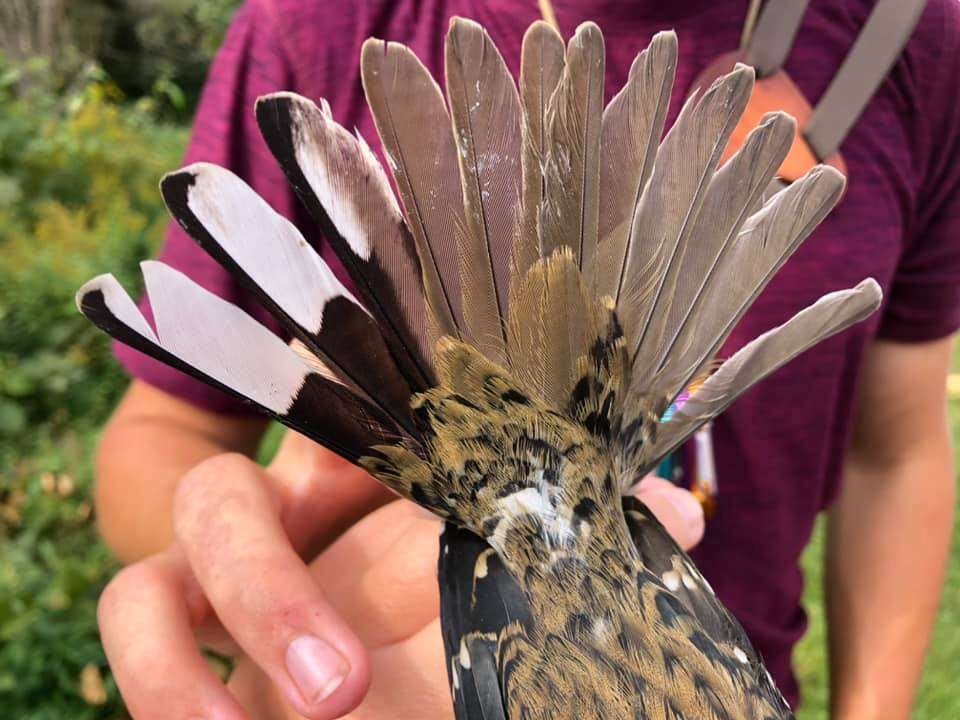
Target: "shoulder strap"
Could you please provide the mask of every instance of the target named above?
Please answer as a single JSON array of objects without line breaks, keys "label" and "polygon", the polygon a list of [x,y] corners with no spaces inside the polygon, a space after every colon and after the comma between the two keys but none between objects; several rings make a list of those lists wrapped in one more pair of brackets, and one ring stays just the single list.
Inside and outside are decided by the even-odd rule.
[{"label": "shoulder strap", "polygon": [[752,32],[745,48],[747,62],[753,66],[761,79],[780,70],[791,50],[798,30],[810,0],[768,0],[764,5],[756,25]]},{"label": "shoulder strap", "polygon": [[[835,152],[857,120],[909,40],[928,0],[877,0],[863,29],[806,124],[804,135],[809,145],[819,158],[827,158]],[[764,77],[779,71],[790,51],[810,0],[767,0],[745,48],[748,60],[757,70],[758,76]]]},{"label": "shoulder strap", "polygon": [[827,157],[836,151],[894,64],[913,33],[927,0],[878,0],[853,46],[816,107],[806,126],[806,140],[819,157]]}]

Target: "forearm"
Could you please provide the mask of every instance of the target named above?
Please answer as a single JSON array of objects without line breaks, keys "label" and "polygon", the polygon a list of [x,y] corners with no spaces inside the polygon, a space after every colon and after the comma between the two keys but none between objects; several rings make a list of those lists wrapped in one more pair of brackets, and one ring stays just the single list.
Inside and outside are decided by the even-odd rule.
[{"label": "forearm", "polygon": [[95,498],[98,524],[102,536],[122,561],[131,562],[160,550],[172,541],[171,504],[176,483],[187,471],[205,459],[226,451],[219,443],[195,435],[184,429],[170,426],[161,420],[145,420],[135,423],[125,423],[108,427],[104,434],[98,456]]},{"label": "forearm", "polygon": [[866,462],[854,452],[846,464],[843,493],[830,513],[826,565],[827,608],[830,640],[832,716],[837,720],[908,719],[936,613],[948,555],[953,519],[955,493],[950,445],[945,432],[893,462]]},{"label": "forearm", "polygon": [[107,543],[122,561],[131,562],[163,549],[172,540],[171,505],[177,483],[186,472],[207,458],[226,452],[253,452],[263,426],[261,422],[223,418],[221,422],[201,411],[189,411],[183,402],[163,395],[158,391],[136,382],[106,427],[97,453],[95,500],[99,530]]}]

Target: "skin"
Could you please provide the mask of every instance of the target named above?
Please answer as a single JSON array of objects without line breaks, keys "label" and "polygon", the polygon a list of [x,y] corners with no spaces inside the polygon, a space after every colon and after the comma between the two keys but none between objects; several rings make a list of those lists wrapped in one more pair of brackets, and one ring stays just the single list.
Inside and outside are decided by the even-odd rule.
[{"label": "skin", "polygon": [[[104,646],[135,720],[158,718],[332,718],[346,712],[356,720],[452,718],[438,625],[435,572],[437,523],[401,500],[366,515],[391,497],[367,475],[289,432],[273,465],[263,470],[236,451],[253,447],[263,426],[209,414],[136,381],[107,429],[99,452],[97,504],[102,532],[120,556],[130,561],[155,552],[121,572],[102,595],[100,617]],[[922,344],[875,343],[866,355],[843,493],[830,512],[827,570],[833,717],[838,720],[907,719],[935,615],[946,564],[955,494],[944,390],[952,344],[945,340]],[[349,675],[335,691],[319,703],[307,703],[285,667],[285,644],[306,633],[328,640],[350,665]],[[690,499],[658,479],[647,479],[639,495],[686,548],[703,535],[702,515],[690,519],[678,510]],[[237,655],[237,668],[226,689],[200,658],[195,641]]]},{"label": "skin", "polygon": [[908,719],[936,614],[947,565],[956,495],[951,444],[944,389],[952,355],[951,339],[919,344],[875,343],[864,363],[854,431],[845,466],[845,481],[842,494],[829,513],[826,577],[833,717],[841,720]]},{"label": "skin", "polygon": [[[262,469],[238,451],[253,451],[264,424],[204,412],[136,380],[108,425],[98,453],[97,509],[101,532],[118,555],[130,563],[105,589],[98,609],[102,638],[119,686],[135,720],[192,718],[229,719],[268,717],[288,711],[310,719],[336,718],[356,708],[352,717],[375,720],[398,717],[399,707],[409,705],[411,718],[451,716],[437,616],[436,561],[438,524],[423,511],[401,501],[356,523],[393,497],[362,471],[294,433],[288,433],[271,467]],[[655,477],[642,482],[639,495],[685,548],[693,546],[703,535],[703,515],[690,495]],[[314,698],[297,683],[288,658],[292,642],[303,637],[318,638],[331,647],[346,669],[346,678],[326,697]],[[238,657],[238,669],[226,689],[201,658],[196,642]],[[424,519],[400,540],[400,511]],[[148,626],[150,633],[130,632]]]}]

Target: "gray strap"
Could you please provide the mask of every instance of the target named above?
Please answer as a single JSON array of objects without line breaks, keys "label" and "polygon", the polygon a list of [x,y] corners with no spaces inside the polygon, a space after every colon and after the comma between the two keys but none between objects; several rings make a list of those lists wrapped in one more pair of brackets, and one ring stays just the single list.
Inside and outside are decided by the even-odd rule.
[{"label": "gray strap", "polygon": [[816,107],[805,128],[805,137],[811,148],[820,159],[827,158],[836,151],[903,50],[918,22],[927,0],[878,0],[853,46]]},{"label": "gray strap", "polygon": [[752,33],[747,49],[747,62],[756,68],[758,77],[762,78],[777,72],[782,66],[790,52],[796,35],[810,0],[768,0],[764,5],[756,26]]}]

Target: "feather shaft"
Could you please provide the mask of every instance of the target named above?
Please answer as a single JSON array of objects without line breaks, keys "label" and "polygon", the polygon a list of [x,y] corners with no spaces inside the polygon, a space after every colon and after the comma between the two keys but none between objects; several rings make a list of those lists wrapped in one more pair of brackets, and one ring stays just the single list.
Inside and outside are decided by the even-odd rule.
[{"label": "feather shaft", "polygon": [[584,256],[593,254],[597,241],[599,213],[600,144],[605,60],[603,38],[597,26],[588,22],[580,25],[568,45],[562,77],[548,105],[546,120],[548,132],[544,174],[548,201],[544,204],[540,216],[541,257],[548,257],[555,249],[566,246],[571,248],[578,268],[582,268]]},{"label": "feather shaft", "polygon": [[565,45],[558,32],[545,22],[540,21],[532,25],[525,34],[521,53],[520,96],[523,112],[521,163],[522,167],[522,190],[513,260],[513,282],[519,282],[529,267],[538,259],[540,251],[539,230],[540,210],[547,198],[543,167],[545,160],[547,140],[547,106],[561,78],[565,61]]},{"label": "feather shaft", "polygon": [[691,97],[661,144],[650,180],[646,186],[637,208],[637,216],[629,246],[621,285],[614,295],[628,342],[634,352],[644,342],[648,326],[664,287],[664,283],[682,240],[692,227],[700,211],[706,191],[722,152],[745,106],[753,86],[753,70],[740,65],[735,71],[719,79],[700,97]]},{"label": "feather shaft", "polygon": [[502,58],[483,28],[471,21],[455,18],[451,22],[446,44],[447,92],[457,147],[466,223],[465,232],[460,233],[460,276],[465,320],[470,337],[487,356],[502,365],[506,360],[506,311],[509,289],[510,254],[521,181],[520,154],[520,106],[516,87]]},{"label": "feather shaft", "polygon": [[603,113],[602,128],[600,177],[599,246],[596,256],[585,256],[584,266],[590,269],[590,278],[599,295],[615,296],[626,260],[628,244],[636,214],[636,208],[653,168],[671,97],[677,60],[677,38],[673,31],[658,33],[632,63],[626,85],[610,102]]},{"label": "feather shaft", "polygon": [[674,261],[667,272],[657,306],[652,312],[646,341],[637,351],[633,364],[639,378],[649,380],[669,357],[681,328],[697,304],[697,297],[706,285],[710,267],[736,237],[747,218],[759,208],[763,193],[789,149],[795,135],[795,123],[785,113],[767,116],[749,136],[740,151],[713,176],[707,189],[702,209],[688,234],[679,243]]},{"label": "feather shaft", "polygon": [[459,337],[464,324],[459,281],[456,230],[465,225],[459,179],[457,153],[450,121],[439,87],[428,71],[409,49],[396,43],[370,39],[363,44],[361,56],[361,72],[365,93],[405,210],[407,221],[414,238],[422,269],[426,299],[437,333]]}]

